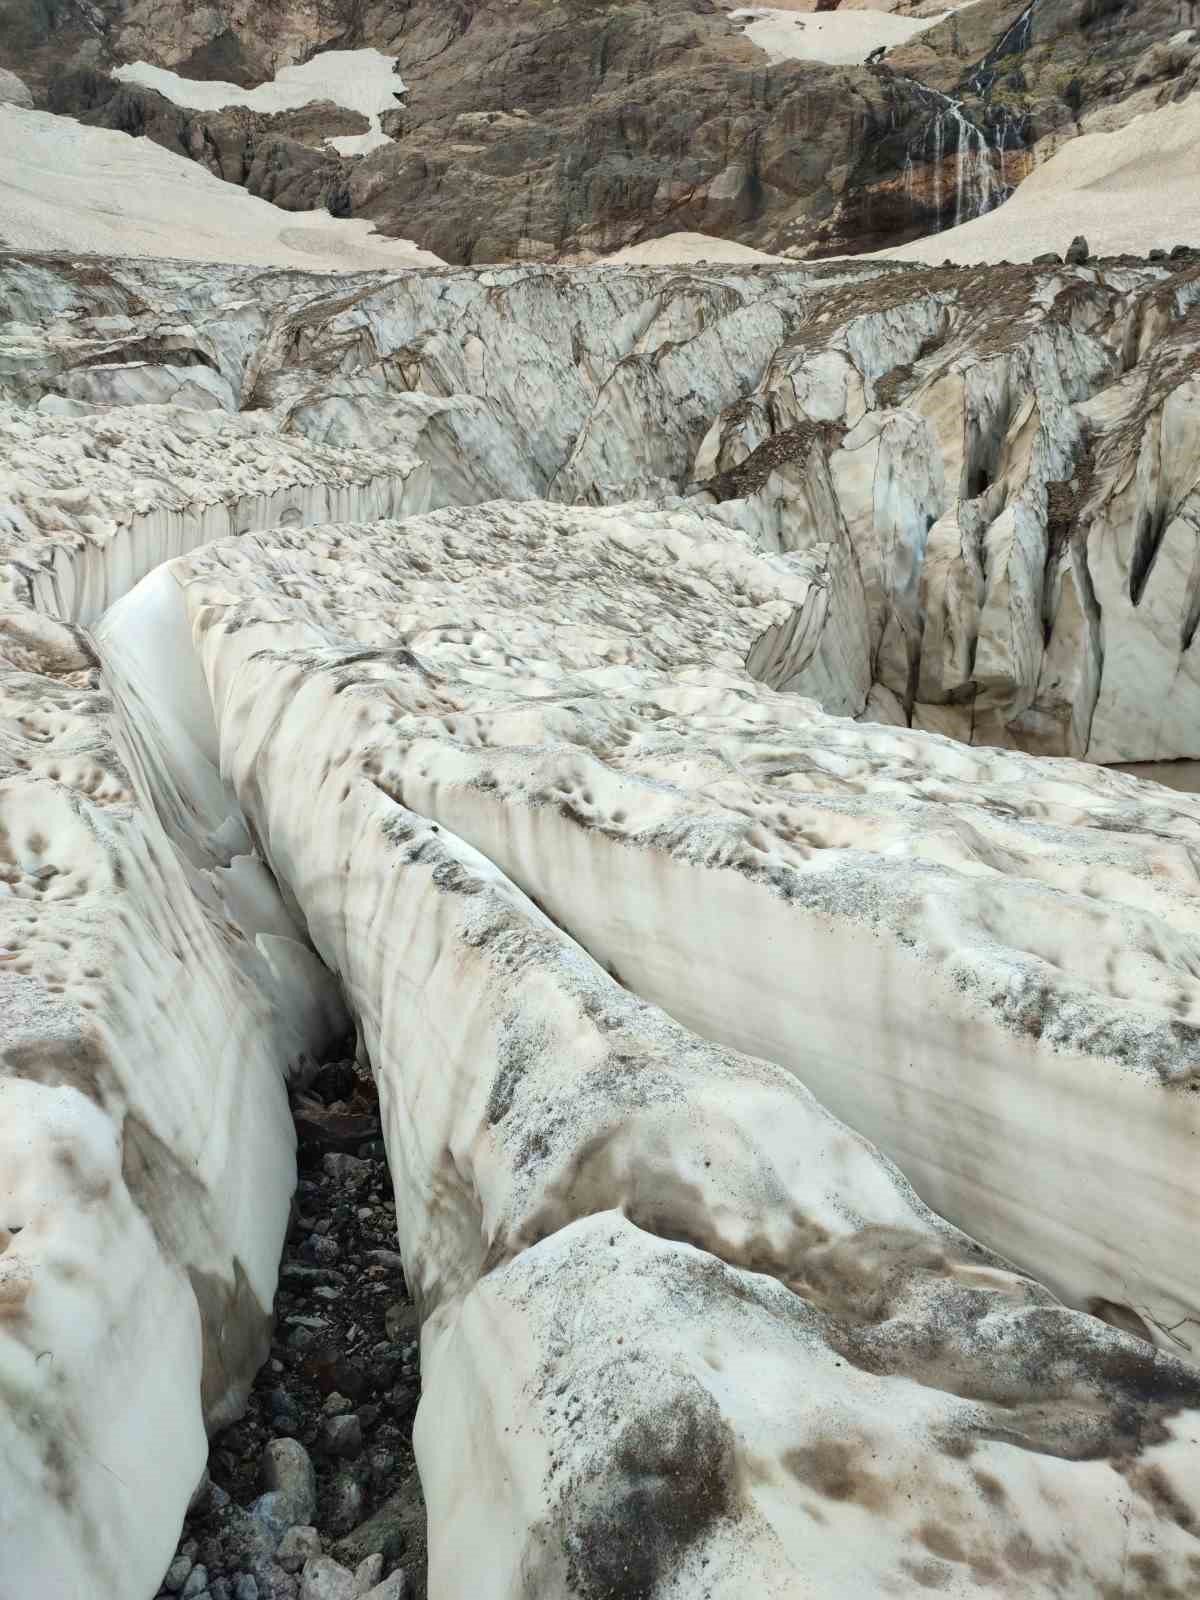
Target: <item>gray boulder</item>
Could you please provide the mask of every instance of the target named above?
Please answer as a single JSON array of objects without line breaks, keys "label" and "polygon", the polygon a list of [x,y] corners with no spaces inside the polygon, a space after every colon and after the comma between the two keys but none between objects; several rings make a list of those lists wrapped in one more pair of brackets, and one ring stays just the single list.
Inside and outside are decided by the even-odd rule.
[{"label": "gray boulder", "polygon": [[0,104],[8,104],[31,110],[34,105],[33,95],[25,83],[14,73],[0,66]]}]

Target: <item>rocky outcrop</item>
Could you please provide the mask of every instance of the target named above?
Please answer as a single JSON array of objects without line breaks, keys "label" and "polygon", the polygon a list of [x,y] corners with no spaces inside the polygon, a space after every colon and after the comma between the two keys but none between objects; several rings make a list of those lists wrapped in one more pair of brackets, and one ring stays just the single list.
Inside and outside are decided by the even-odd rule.
[{"label": "rocky outcrop", "polygon": [[42,101],[62,74],[77,69],[101,70],[139,59],[178,69],[186,77],[250,85],[270,78],[278,67],[301,60],[334,42],[345,27],[350,7],[341,0],[290,0],[286,7],[269,0],[239,6],[223,0],[201,7],[180,5],[177,0],[67,0],[55,5],[29,4],[27,0],[0,0],[0,47],[6,64],[17,70]]},{"label": "rocky outcrop", "polygon": [[[234,27],[221,6],[191,11],[183,26],[168,25],[162,0],[109,0],[84,12],[67,6],[35,25],[25,13],[6,30],[0,1],[5,57],[54,109],[159,140],[291,210],[318,205],[365,218],[454,262],[590,258],[659,234],[693,229],[803,256],[878,250],[933,233],[998,206],[1035,165],[1080,131],[1110,126],[1197,88],[1200,47],[1169,0],[1145,0],[1133,14],[1087,0],[979,0],[868,65],[833,66],[811,61],[771,62],[711,0],[598,4],[591,0],[473,0],[447,8],[440,0],[289,8],[286,20],[275,3],[251,4]],[[147,93],[104,76],[117,64],[143,60],[195,77],[261,83],[279,67],[331,46],[375,48],[394,55],[409,92],[383,122],[392,142],[355,160],[336,159],[280,120],[218,112],[179,113]],[[330,112],[328,133],[344,134],[339,116]]]},{"label": "rocky outcrop", "polygon": [[195,112],[177,106],[157,91],[138,84],[122,83],[102,72],[76,71],[56,80],[46,95],[48,110],[69,114],[90,125],[150,139],[176,154],[195,160],[217,177],[243,186],[252,194],[293,212],[325,208],[335,215],[347,215],[345,164],[325,142],[331,138],[360,134],[368,127],[365,117],[327,101],[317,101],[303,110],[268,114],[233,106],[220,111]]}]

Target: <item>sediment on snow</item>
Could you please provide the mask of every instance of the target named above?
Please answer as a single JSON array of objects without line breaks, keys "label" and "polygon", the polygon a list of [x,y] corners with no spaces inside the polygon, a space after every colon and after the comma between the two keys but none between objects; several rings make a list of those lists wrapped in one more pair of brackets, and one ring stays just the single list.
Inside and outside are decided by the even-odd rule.
[{"label": "sediment on snow", "polygon": [[[1139,265],[966,275],[522,270],[321,284],[167,265],[84,274],[55,261],[12,266],[3,291],[25,307],[6,381],[20,473],[6,516],[3,661],[5,1043],[0,1369],[17,1424],[0,1485],[0,1589],[145,1600],[167,1572],[208,1441],[240,1412],[264,1358],[303,1376],[308,1341],[269,1332],[295,1172],[287,1087],[313,1090],[301,1119],[355,1118],[367,1090],[312,1073],[353,1027],[377,1095],[422,1386],[413,1444],[429,1511],[429,1592],[452,1600],[546,1592],[795,1595],[797,1581],[852,1595],[951,1584],[1092,1597],[1133,1561],[1183,1593],[1194,1575],[1197,1290],[1188,1267],[1195,1212],[1196,802],[1091,765],[1014,750],[1052,658],[1079,674],[1059,729],[1099,726],[1106,672],[1155,611],[1156,584],[1185,540],[1194,269]],[[272,1600],[295,1600],[310,1560],[398,1586],[363,1550],[321,1551],[299,1533],[314,1485],[298,1451],[267,1439],[262,1380],[225,1470],[235,1511],[207,1490],[184,1584],[272,1582]],[[322,1163],[298,1190],[298,1265],[336,1271],[326,1239],[339,1216],[356,1253],[391,1227],[380,1177]],[[179,364],[175,307],[238,409],[163,403],[156,369]],[[412,1396],[389,1370],[382,1394],[323,1417],[313,1445],[384,1425],[368,1408]],[[344,1299],[373,1359],[394,1261]],[[316,1493],[390,1490],[371,1464],[340,1478],[331,1444]],[[405,446],[381,493],[357,471],[384,440]],[[926,706],[969,717],[975,748],[928,731]],[[265,1517],[278,1541],[265,1558],[237,1538]],[[86,363],[117,339],[144,342],[136,359]],[[207,523],[192,485],[222,459]],[[92,634],[77,625],[129,582]],[[317,521],[348,496],[354,522]]]}]

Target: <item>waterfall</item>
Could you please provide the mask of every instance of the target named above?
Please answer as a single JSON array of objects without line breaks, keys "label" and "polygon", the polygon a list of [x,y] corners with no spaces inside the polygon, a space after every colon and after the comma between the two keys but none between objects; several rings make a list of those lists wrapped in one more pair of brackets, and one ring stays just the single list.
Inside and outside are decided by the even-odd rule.
[{"label": "waterfall", "polygon": [[1008,56],[1022,52],[1027,49],[1031,41],[1032,21],[1037,0],[1031,1],[996,43],[990,48],[981,61],[966,77],[966,86],[971,93],[985,95],[990,91],[996,76],[994,69],[995,63]]},{"label": "waterfall", "polygon": [[[938,220],[938,230],[964,222],[995,209],[1012,193],[1004,180],[1004,149],[1016,131],[1008,117],[1000,119],[994,138],[989,138],[989,131],[976,125],[965,112],[962,101],[910,79],[895,79],[915,90],[932,113],[920,141],[920,154],[932,164],[933,207]],[[955,178],[952,214],[948,196],[943,200],[942,167],[948,147],[955,150]],[[912,144],[905,155],[905,187],[911,206],[914,181]]]},{"label": "waterfall", "polygon": [[[1014,117],[1002,106],[988,107],[985,127],[974,122],[965,108],[963,100],[906,77],[894,76],[893,83],[908,87],[931,113],[918,138],[909,142],[904,159],[904,185],[910,213],[915,209],[916,161],[932,164],[932,207],[936,217],[935,231],[958,225],[996,209],[1013,193],[1006,168],[1007,149],[1024,147],[1024,120]],[[964,92],[988,99],[996,79],[995,63],[1027,49],[1031,40],[1033,17],[1038,0],[1031,0],[964,80]],[[944,191],[942,167],[949,148],[956,154],[953,205]],[[893,103],[891,122],[896,125],[896,111]]]}]

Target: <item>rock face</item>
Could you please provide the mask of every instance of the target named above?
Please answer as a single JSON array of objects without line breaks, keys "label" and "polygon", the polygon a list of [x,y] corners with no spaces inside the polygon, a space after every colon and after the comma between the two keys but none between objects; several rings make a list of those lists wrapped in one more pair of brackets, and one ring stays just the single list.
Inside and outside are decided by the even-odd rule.
[{"label": "rock face", "polygon": [[[1200,1565],[1196,1096],[1200,939],[1194,883],[1200,804],[1098,767],[982,745],[1096,753],[1184,742],[1191,588],[1197,269],[1189,263],[926,274],[881,268],[430,272],[334,278],[188,265],[5,258],[0,265],[5,448],[0,640],[3,865],[0,901],[0,1370],[8,1413],[0,1469],[0,1593],[144,1600],[166,1572],[211,1426],[233,1413],[261,1356],[294,1169],[284,1074],[353,1020],[378,1085],[405,1278],[424,1323],[417,1453],[429,1508],[430,1594],[443,1600],[562,1595],[1022,1595],[1188,1594]],[[281,1446],[263,1486],[302,1525],[313,1512],[304,1452]],[[342,1583],[350,1566],[290,1546],[277,1591]],[[350,1449],[353,1418],[332,1409],[323,1448]],[[353,1186],[356,1157],[333,1148],[328,1177]],[[1180,715],[1158,715],[1168,673]]]},{"label": "rock face", "polygon": [[[978,0],[867,66],[770,60],[712,0],[553,0],[413,0],[404,6],[324,0],[297,7],[256,0],[232,15],[225,6],[182,9],[176,0],[109,0],[30,11],[24,0],[0,0],[0,51],[50,108],[160,141],[290,210],[328,204],[335,214],[361,216],[454,262],[589,257],[680,229],[732,236],[776,253],[829,254],[885,248],[933,233],[996,207],[1060,142],[1193,92],[1200,80],[1200,47],[1172,0],[1150,0],[1118,12],[1101,0]],[[278,117],[181,110],[151,89],[116,82],[110,69],[142,60],[195,79],[251,84],[330,46],[380,49],[395,58],[408,88],[404,103],[382,121],[391,142],[358,159],[340,160]],[[346,137],[339,114],[327,111],[329,136]]]}]

